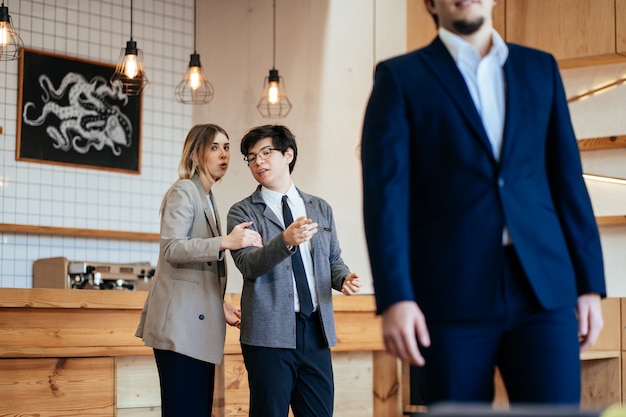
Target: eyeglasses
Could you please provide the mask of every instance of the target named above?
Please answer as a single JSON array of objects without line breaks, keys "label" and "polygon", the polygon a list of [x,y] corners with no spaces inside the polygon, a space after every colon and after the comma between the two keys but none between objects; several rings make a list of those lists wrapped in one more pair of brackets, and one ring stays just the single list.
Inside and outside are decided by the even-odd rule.
[{"label": "eyeglasses", "polygon": [[261,149],[258,153],[250,153],[245,156],[243,158],[246,163],[247,161],[248,167],[252,162],[253,164],[258,156],[261,160],[267,160],[271,155],[273,151],[280,151],[280,149],[271,147],[266,147]]}]

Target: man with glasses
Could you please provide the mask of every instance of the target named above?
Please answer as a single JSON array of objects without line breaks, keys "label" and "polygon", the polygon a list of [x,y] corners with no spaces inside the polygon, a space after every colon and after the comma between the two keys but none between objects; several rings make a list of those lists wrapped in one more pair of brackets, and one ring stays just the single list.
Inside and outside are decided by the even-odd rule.
[{"label": "man with glasses", "polygon": [[249,228],[261,233],[264,247],[231,251],[235,264],[244,278],[241,303],[241,325],[240,340],[250,388],[249,416],[288,417],[290,404],[295,416],[332,416],[334,404],[334,387],[330,348],[336,344],[332,298],[332,288],[349,296],[359,291],[362,282],[343,262],[331,208],[326,201],[303,192],[294,186],[291,176],[297,157],[296,139],[287,127],[276,125],[266,125],[251,129],[242,139],[241,150],[253,176],[260,185],[252,195],[232,206],[228,215],[228,231],[244,220],[253,222]]}]

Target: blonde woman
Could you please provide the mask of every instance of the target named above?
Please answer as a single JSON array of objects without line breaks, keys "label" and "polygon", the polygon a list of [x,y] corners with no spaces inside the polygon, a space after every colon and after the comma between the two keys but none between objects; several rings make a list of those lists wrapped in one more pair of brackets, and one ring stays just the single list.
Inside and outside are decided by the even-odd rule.
[{"label": "blonde woman", "polygon": [[225,175],[230,159],[230,143],[226,131],[213,123],[193,126],[187,135],[178,169],[179,178],[167,191],[161,204],[160,251],[156,270],[135,336],[141,337],[146,345],[153,348],[160,379],[162,416],[206,417],[211,415],[214,384],[215,365],[222,362],[226,324],[239,327],[240,315],[237,309],[223,300],[226,285],[225,250],[251,246],[262,247],[261,238],[258,233],[248,228],[252,222],[240,223],[227,236],[222,236],[219,217],[210,187]]}]

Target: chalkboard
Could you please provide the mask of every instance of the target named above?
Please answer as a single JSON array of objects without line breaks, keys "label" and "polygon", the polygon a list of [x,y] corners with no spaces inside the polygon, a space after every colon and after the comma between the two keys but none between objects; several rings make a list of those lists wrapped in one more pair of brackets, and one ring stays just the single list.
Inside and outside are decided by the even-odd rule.
[{"label": "chalkboard", "polygon": [[120,90],[115,88],[109,81],[115,70],[115,66],[43,52],[25,49],[19,63],[18,114],[16,160],[74,166],[87,168],[111,170],[136,174],[140,174],[141,144],[141,96],[127,96]]}]

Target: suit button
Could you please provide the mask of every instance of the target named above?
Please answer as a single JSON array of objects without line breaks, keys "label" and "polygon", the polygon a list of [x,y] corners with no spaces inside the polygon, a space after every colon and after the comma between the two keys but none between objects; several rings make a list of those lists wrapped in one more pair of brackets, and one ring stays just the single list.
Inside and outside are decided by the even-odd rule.
[{"label": "suit button", "polygon": [[499,179],[498,177],[498,186],[502,188],[503,186],[504,188],[505,183],[504,179],[500,177]]},{"label": "suit button", "polygon": [[212,262],[207,262],[208,266],[212,266]]},{"label": "suit button", "polygon": [[291,299],[295,298],[294,297],[294,295],[293,294],[289,294],[288,298],[289,297]]},{"label": "suit button", "polygon": [[200,314],[199,317],[200,320],[204,320],[205,316],[202,314]]}]

